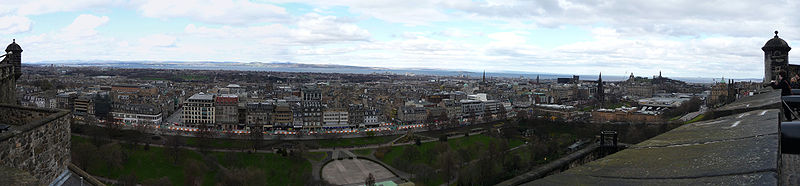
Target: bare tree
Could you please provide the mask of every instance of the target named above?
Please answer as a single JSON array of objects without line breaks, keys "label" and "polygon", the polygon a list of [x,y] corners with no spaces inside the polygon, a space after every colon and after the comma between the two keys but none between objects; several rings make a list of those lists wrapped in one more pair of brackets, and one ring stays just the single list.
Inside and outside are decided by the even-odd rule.
[{"label": "bare tree", "polygon": [[198,137],[198,141],[195,145],[198,150],[203,153],[207,153],[210,147],[209,143],[210,144],[213,143],[213,137],[214,133],[211,129],[205,128],[207,129],[203,129],[199,130],[196,134],[197,139]]},{"label": "bare tree", "polygon": [[110,143],[100,147],[100,157],[106,164],[110,169],[115,169],[122,168],[123,164],[127,161],[127,157],[120,144],[116,143]]},{"label": "bare tree", "polygon": [[443,153],[440,154],[438,158],[438,164],[442,174],[441,174],[444,180],[446,181],[447,185],[450,185],[450,181],[453,176],[455,171],[456,171],[456,161],[457,157],[455,152],[448,148],[448,150]]},{"label": "bare tree", "polygon": [[158,179],[154,179],[146,180],[143,184],[143,185],[148,186],[171,186],[173,185],[171,181],[170,181],[168,177],[165,176]]},{"label": "bare tree", "polygon": [[138,181],[138,179],[135,172],[132,172],[131,174],[120,176],[117,182],[117,185],[124,186],[136,186]]},{"label": "bare tree", "polygon": [[267,182],[264,171],[253,167],[249,167],[247,168],[235,168],[228,170],[224,170],[221,177],[220,181],[222,185],[230,185],[251,186],[262,185]]},{"label": "bare tree", "polygon": [[172,135],[166,137],[165,142],[165,147],[166,145],[165,153],[166,151],[168,157],[172,159],[174,164],[177,164],[179,160],[180,156],[181,149],[179,148],[183,145],[183,141],[180,136]]},{"label": "bare tree", "polygon": [[205,164],[201,162],[194,159],[188,159],[185,164],[184,167],[184,177],[185,185],[195,186],[198,185],[202,185],[202,181],[204,175],[208,169]]},{"label": "bare tree", "polygon": [[249,135],[253,150],[256,151],[259,149],[263,140],[263,134],[262,129],[259,125],[259,127],[251,126],[250,129],[250,133]]}]

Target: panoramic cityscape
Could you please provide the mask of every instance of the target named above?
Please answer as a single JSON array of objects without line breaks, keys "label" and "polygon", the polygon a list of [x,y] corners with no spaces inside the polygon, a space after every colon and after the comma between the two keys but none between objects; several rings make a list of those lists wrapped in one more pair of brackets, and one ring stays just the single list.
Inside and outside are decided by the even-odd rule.
[{"label": "panoramic cityscape", "polygon": [[800,65],[792,64],[791,45],[800,39],[800,28],[791,18],[797,5],[792,2],[742,2],[536,1],[266,1],[232,0],[196,1],[80,1],[18,1],[0,10],[0,43],[8,41],[0,62],[0,185],[386,185],[800,185],[800,121],[800,75]]}]

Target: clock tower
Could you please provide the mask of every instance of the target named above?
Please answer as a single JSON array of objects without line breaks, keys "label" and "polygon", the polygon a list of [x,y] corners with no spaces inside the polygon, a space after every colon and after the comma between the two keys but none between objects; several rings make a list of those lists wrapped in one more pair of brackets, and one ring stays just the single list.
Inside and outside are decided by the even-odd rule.
[{"label": "clock tower", "polygon": [[779,71],[783,70],[787,70],[788,64],[788,53],[791,49],[786,42],[782,39],[778,37],[778,31],[775,31],[775,37],[766,42],[767,43],[761,48],[764,52],[765,58],[765,74],[763,82],[768,82],[772,80],[777,80],[777,76]]}]

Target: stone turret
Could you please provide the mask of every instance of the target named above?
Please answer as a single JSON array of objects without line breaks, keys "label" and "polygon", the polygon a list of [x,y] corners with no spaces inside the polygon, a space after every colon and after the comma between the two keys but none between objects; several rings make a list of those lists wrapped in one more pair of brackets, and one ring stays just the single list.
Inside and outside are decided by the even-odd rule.
[{"label": "stone turret", "polygon": [[777,80],[777,76],[779,71],[784,70],[790,70],[786,68],[789,66],[788,59],[788,54],[791,49],[785,40],[778,37],[778,31],[774,31],[775,35],[772,39],[768,40],[762,48],[764,52],[765,75],[763,81],[764,82],[768,82],[772,80]]},{"label": "stone turret", "polygon": [[15,39],[13,39],[11,44],[9,44],[5,50],[7,54],[6,53],[6,58],[8,58],[8,62],[14,66],[14,74],[15,80],[19,78],[22,74],[21,67],[21,54],[23,50],[21,48],[15,41]]}]

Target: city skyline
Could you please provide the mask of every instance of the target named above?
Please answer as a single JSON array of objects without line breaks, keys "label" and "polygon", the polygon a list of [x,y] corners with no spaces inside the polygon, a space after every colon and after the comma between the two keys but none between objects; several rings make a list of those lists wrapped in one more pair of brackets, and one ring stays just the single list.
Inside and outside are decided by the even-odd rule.
[{"label": "city skyline", "polygon": [[[43,1],[9,2],[10,6],[0,10],[0,31],[6,40],[15,39],[25,47],[24,62],[70,60],[110,60],[284,62],[399,68],[433,68],[437,69],[500,72],[512,69],[516,71],[591,74],[625,75],[631,72],[642,75],[662,73],[678,77],[710,77],[759,78],[763,69],[763,53],[752,48],[759,48],[779,30],[779,36],[792,45],[800,34],[797,23],[790,19],[795,12],[796,3],[747,1],[731,2],[666,2],[664,6],[656,2],[609,2],[587,3],[562,1],[558,2],[408,1],[398,2],[350,1],[293,1],[285,0],[265,2],[247,1],[90,1],[77,2]],[[790,53],[788,61],[800,60]]]}]

